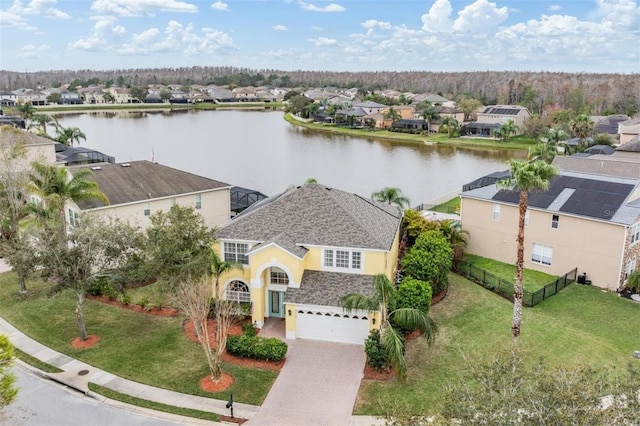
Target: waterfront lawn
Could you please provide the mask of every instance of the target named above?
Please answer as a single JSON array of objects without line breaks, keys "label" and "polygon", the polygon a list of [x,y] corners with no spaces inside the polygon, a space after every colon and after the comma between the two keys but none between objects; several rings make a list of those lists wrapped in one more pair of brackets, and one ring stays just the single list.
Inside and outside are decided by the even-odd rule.
[{"label": "waterfront lawn", "polygon": [[[471,254],[465,253],[464,256],[465,260],[480,268],[484,269],[504,280],[515,284],[516,268],[515,264],[510,264],[487,258]],[[546,273],[525,268],[523,272],[523,288],[530,292],[535,292],[546,285],[555,281],[557,277]]]},{"label": "waterfront lawn", "polygon": [[[356,414],[383,415],[393,409],[408,414],[435,414],[442,408],[445,384],[454,384],[461,379],[469,364],[488,363],[499,349],[509,348],[512,342],[511,331],[512,303],[461,277],[450,274],[450,291],[443,301],[432,307],[430,314],[440,327],[434,346],[428,347],[420,337],[407,344],[408,383],[364,381],[361,386],[355,410]],[[535,363],[542,357],[551,367],[585,365],[623,370],[628,362],[637,362],[632,357],[633,350],[638,350],[638,335],[632,324],[632,319],[640,317],[640,304],[596,288],[572,284],[557,295],[532,308],[525,308],[519,346],[528,354],[527,361]]]},{"label": "waterfront lawn", "polygon": [[52,284],[39,281],[28,282],[29,295],[25,298],[18,295],[14,273],[0,274],[0,315],[30,337],[55,350],[117,375],[143,383],[180,392],[226,400],[232,392],[236,401],[256,405],[262,404],[278,373],[260,369],[251,369],[225,363],[222,370],[234,376],[235,382],[227,391],[213,394],[202,391],[199,387],[199,380],[210,372],[201,347],[187,338],[182,329],[184,317],[161,317],[135,312],[88,299],[83,304],[88,333],[100,336],[101,340],[94,348],[82,350],[72,348],[70,343],[78,334],[75,316],[75,296],[70,290],[48,297]]},{"label": "waterfront lawn", "polygon": [[459,196],[440,204],[437,205],[430,210],[438,212],[450,213],[454,213],[459,211],[461,204],[461,199]]}]

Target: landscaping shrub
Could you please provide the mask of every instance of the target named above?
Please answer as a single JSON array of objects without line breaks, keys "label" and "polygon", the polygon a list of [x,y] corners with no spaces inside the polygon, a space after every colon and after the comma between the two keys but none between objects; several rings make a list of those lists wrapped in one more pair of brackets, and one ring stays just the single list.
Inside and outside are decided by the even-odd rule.
[{"label": "landscaping shrub", "polygon": [[237,336],[228,336],[227,341],[226,350],[229,354],[243,358],[248,358],[271,361],[280,361],[285,357],[288,347],[286,343],[276,338],[265,338],[245,334]]},{"label": "landscaping shrub", "polygon": [[242,324],[242,327],[243,335],[252,336],[256,336],[257,334],[257,332],[252,323],[249,322],[247,323]]},{"label": "landscaping shrub", "polygon": [[117,298],[118,302],[119,302],[125,305],[129,305],[131,302],[131,295],[130,295],[126,293],[120,293]]},{"label": "landscaping shrub", "polygon": [[433,294],[438,294],[446,289],[448,277],[448,273],[451,268],[453,260],[453,250],[446,238],[438,231],[428,231],[420,234],[416,240],[415,244],[407,253],[402,261],[403,270],[406,275],[413,278],[431,283]]},{"label": "landscaping shrub", "polygon": [[367,358],[367,364],[377,371],[385,370],[389,368],[389,362],[383,347],[380,342],[380,334],[378,329],[373,329],[365,341],[365,348],[364,348]]}]

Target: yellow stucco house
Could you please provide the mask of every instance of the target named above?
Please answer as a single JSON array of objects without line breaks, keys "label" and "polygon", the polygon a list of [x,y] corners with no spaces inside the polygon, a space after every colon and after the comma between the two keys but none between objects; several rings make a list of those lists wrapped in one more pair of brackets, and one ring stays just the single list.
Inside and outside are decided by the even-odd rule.
[{"label": "yellow stucco house", "polygon": [[[640,255],[640,176],[634,177],[625,172],[640,170],[637,164],[625,163],[616,170],[608,167],[619,161],[603,160],[598,161],[576,157],[555,157],[562,161],[558,161],[559,175],[553,178],[547,191],[531,191],[525,221],[525,268],[542,271],[553,275],[562,275],[577,267],[579,274],[586,272],[593,285],[612,291],[619,290],[625,286],[628,274],[637,268]],[[501,190],[493,183],[466,190],[461,193],[461,226],[471,234],[467,252],[509,263],[515,263],[518,225],[518,202],[519,192]],[[600,174],[605,169],[609,170],[608,175]]]},{"label": "yellow stucco house", "polygon": [[392,279],[397,265],[399,236],[402,212],[399,208],[319,184],[307,184],[255,204],[218,230],[218,249],[225,261],[236,261],[243,264],[243,271],[235,270],[220,279],[223,298],[252,304],[252,319],[257,327],[263,327],[266,321],[285,321],[286,339],[302,338],[354,344],[363,344],[370,330],[377,327],[377,312],[359,311],[345,311],[340,305],[341,298],[348,293],[373,294],[373,276],[382,273]]}]

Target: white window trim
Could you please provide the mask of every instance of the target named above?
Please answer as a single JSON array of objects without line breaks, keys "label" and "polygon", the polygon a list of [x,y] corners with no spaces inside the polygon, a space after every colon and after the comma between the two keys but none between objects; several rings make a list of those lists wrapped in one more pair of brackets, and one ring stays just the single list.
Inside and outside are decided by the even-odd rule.
[{"label": "white window trim", "polygon": [[[251,287],[247,283],[242,280],[235,279],[232,280],[226,285],[224,293],[224,299],[236,302],[244,303],[247,302],[251,302]],[[236,282],[242,283],[247,288],[247,292],[242,292],[231,289],[231,286]],[[230,295],[235,297],[229,298]],[[245,299],[247,300],[240,300]]]},{"label": "white window trim", "polygon": [[[247,254],[251,248],[249,244],[245,242],[229,241],[223,241],[222,244],[222,253],[224,261],[239,262],[243,265],[249,265],[249,260]],[[246,258],[246,263],[241,260],[238,260],[238,253],[237,249],[238,245],[243,245],[247,247],[246,251],[244,254],[245,260]],[[235,255],[235,259],[227,259],[227,252],[231,251],[226,249],[227,244],[235,244],[235,249],[233,254]]]},{"label": "white window trim", "polygon": [[195,209],[201,209],[202,207],[202,198],[201,194],[195,194]]},{"label": "white window trim", "polygon": [[[540,265],[544,266],[551,267],[553,262],[553,247],[542,245],[544,244],[533,243],[532,247],[531,262]],[[545,257],[549,259],[548,263],[544,262]],[[534,259],[537,255],[541,259],[539,260]]]},{"label": "white window trim", "polygon": [[530,218],[530,211],[527,209],[525,213],[524,224],[525,227],[527,227],[529,226]]},{"label": "white window trim", "polygon": [[[364,254],[361,250],[357,250],[345,248],[326,248],[326,247],[322,249],[322,253],[321,266],[323,271],[347,272],[356,273],[364,273]],[[348,267],[339,267],[335,266],[337,259],[337,252],[339,251],[348,253]],[[353,266],[353,253],[360,253],[360,268],[354,268]],[[332,265],[328,266],[326,264],[327,257],[326,255],[327,251],[332,252]]]},{"label": "white window trim", "polygon": [[630,259],[626,262],[625,269],[624,282],[626,285],[628,277],[636,268],[636,262],[637,260],[635,256]]},{"label": "white window trim", "polygon": [[150,216],[151,212],[150,205],[150,203],[145,203],[143,212],[144,216]]},{"label": "white window trim", "polygon": [[[272,266],[269,270],[269,276],[268,274],[269,281],[269,285],[280,286],[288,286],[288,285],[290,281],[289,276],[286,271],[278,267]],[[286,278],[287,283],[273,282],[272,279],[272,273],[281,274],[283,274]]]},{"label": "white window trim", "polygon": [[634,224],[631,228],[631,241],[630,245],[633,246],[639,243],[640,241],[640,222]]},{"label": "white window trim", "polygon": [[69,207],[67,212],[68,216],[68,222],[70,226],[70,227],[74,227],[78,225],[79,223],[79,218],[80,214],[77,210],[70,208]]},{"label": "white window trim", "polygon": [[501,207],[500,209],[500,204],[493,204],[492,219],[495,221],[499,221],[500,219],[500,213]]}]

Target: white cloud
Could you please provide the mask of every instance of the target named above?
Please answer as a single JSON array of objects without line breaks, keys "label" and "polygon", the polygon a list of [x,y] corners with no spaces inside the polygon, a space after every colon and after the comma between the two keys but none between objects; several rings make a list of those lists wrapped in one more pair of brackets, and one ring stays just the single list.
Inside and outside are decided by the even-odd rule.
[{"label": "white cloud", "polygon": [[308,3],[302,1],[298,1],[297,4],[303,9],[308,11],[317,12],[343,12],[347,10],[344,7],[334,3],[331,3],[323,7],[318,6]]},{"label": "white cloud", "polygon": [[37,15],[44,16],[48,18],[59,19],[69,19],[72,17],[64,12],[52,6],[57,5],[57,0],[31,0],[25,7],[20,0],[14,0],[14,3],[6,10],[17,15]]},{"label": "white cloud", "polygon": [[161,32],[156,28],[151,28],[146,30],[139,34],[134,34],[132,37],[132,42],[135,44],[148,44],[154,41],[158,36]]},{"label": "white cloud", "polygon": [[621,26],[637,32],[640,28],[640,6],[633,0],[597,0],[598,8],[593,14],[593,18],[601,21],[602,23],[609,22],[616,26]]},{"label": "white cloud", "polygon": [[315,39],[308,39],[309,42],[313,43],[316,47],[320,47],[335,46],[337,45],[337,41],[338,40],[325,37],[319,37]]},{"label": "white cloud", "polygon": [[103,14],[111,14],[126,17],[153,16],[156,11],[167,12],[195,13],[199,10],[195,5],[177,0],[95,0],[91,6],[91,10]]},{"label": "white cloud", "polygon": [[507,19],[509,11],[507,7],[498,8],[495,3],[490,2],[487,0],[478,0],[473,3],[465,7],[458,13],[458,17],[453,24],[453,30],[456,31],[470,33],[489,33]]},{"label": "white cloud", "polygon": [[13,28],[23,30],[32,31],[37,29],[28,23],[26,19],[22,16],[8,11],[0,10],[0,28]]},{"label": "white cloud", "polygon": [[317,26],[313,26],[312,25],[311,30],[316,31],[322,31],[324,30],[323,27]]},{"label": "white cloud", "polygon": [[372,29],[378,27],[376,28],[387,29],[391,29],[391,25],[390,22],[379,21],[377,20],[371,19],[361,23],[361,25],[365,28]]},{"label": "white cloud", "polygon": [[422,30],[430,32],[450,32],[453,24],[450,18],[453,10],[449,0],[436,0],[427,13],[421,17],[423,23]]},{"label": "white cloud", "polygon": [[222,2],[222,1],[219,0],[217,1],[211,5],[211,9],[217,10],[220,11],[229,11],[229,7],[227,3]]},{"label": "white cloud", "polygon": [[87,37],[81,38],[67,45],[69,50],[101,51],[106,50],[111,46],[119,44],[121,37],[126,34],[126,29],[121,25],[116,25],[117,19],[109,16],[103,16],[94,18],[96,21],[90,33]]},{"label": "white cloud", "polygon": [[22,51],[17,56],[24,58],[36,58],[40,57],[40,52],[45,52],[50,50],[52,46],[45,44],[38,46],[32,44],[24,45],[20,50]]},{"label": "white cloud", "polygon": [[561,10],[563,8],[559,5],[550,5],[548,8],[549,11],[553,11],[553,12]]},{"label": "white cloud", "polygon": [[274,25],[272,28],[277,31],[286,31],[289,29],[286,26],[282,25]]}]

